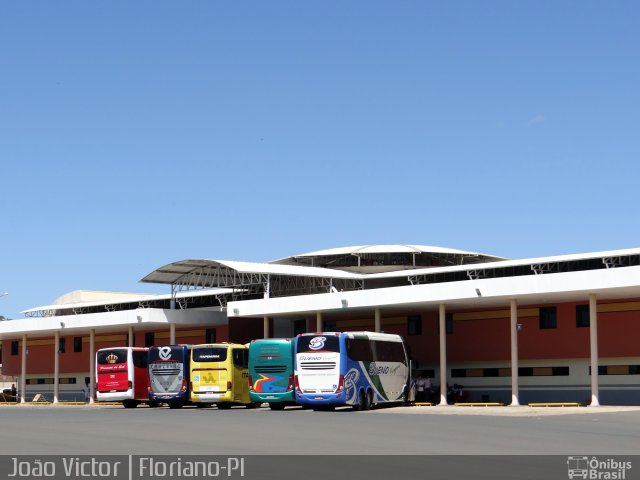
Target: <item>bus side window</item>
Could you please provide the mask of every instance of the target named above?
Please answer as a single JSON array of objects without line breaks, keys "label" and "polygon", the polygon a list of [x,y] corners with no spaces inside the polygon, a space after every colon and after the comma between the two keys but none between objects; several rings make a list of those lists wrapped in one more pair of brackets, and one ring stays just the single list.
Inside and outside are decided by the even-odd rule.
[{"label": "bus side window", "polygon": [[239,368],[243,368],[244,349],[233,349],[232,352],[233,363],[235,367]]},{"label": "bus side window", "polygon": [[132,354],[133,363],[135,367],[140,368],[147,368],[148,366],[148,353],[145,351],[133,351]]}]

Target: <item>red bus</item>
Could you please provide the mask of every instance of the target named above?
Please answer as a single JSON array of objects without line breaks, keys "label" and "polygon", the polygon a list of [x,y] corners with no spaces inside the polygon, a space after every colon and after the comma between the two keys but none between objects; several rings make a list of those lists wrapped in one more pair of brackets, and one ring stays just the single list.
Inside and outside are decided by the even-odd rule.
[{"label": "red bus", "polygon": [[117,347],[101,349],[96,352],[96,397],[98,401],[109,401],[116,402],[121,401],[125,408],[132,408],[141,403],[146,403],[153,407],[157,406],[157,402],[150,402],[148,393],[149,381],[147,369],[148,363],[148,348]]}]

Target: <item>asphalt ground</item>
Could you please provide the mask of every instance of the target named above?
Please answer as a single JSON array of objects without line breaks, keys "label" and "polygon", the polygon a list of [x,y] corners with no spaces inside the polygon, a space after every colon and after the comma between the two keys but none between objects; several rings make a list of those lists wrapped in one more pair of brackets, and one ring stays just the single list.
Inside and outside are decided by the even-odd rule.
[{"label": "asphalt ground", "polygon": [[347,408],[325,413],[288,407],[285,411],[272,411],[267,408],[248,410],[241,408],[223,410],[186,407],[179,410],[143,407],[128,409],[115,405],[11,405],[0,406],[1,454],[70,455],[126,454],[185,455],[189,454],[224,455],[519,455],[636,455],[640,449],[640,407],[583,407],[569,408],[493,407],[409,407],[382,408],[366,412],[354,412]]}]

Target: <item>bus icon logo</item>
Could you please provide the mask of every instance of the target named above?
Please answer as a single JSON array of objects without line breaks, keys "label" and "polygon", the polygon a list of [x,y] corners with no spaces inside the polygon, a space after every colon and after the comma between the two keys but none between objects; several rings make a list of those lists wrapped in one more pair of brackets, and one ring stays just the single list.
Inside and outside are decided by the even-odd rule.
[{"label": "bus icon logo", "polygon": [[165,360],[167,360],[171,358],[171,348],[169,347],[161,347],[159,350],[159,355],[160,359]]},{"label": "bus icon logo", "polygon": [[315,337],[309,341],[309,348],[312,350],[319,350],[323,348],[326,340],[326,337]]},{"label": "bus icon logo", "polygon": [[589,474],[589,460],[587,456],[569,456],[567,460],[568,474],[569,479],[572,479],[578,477],[583,479],[587,479]]}]

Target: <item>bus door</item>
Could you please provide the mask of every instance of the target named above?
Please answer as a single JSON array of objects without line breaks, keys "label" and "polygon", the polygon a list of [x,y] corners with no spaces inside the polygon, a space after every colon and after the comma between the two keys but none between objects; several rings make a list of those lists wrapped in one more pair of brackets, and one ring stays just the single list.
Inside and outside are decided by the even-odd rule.
[{"label": "bus door", "polygon": [[148,351],[132,350],[134,387],[134,398],[146,400],[148,399],[148,388],[149,384],[147,366],[148,368]]},{"label": "bus door", "polygon": [[244,348],[235,348],[233,351],[233,401],[244,403],[249,403],[248,378],[248,349]]}]

